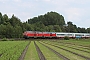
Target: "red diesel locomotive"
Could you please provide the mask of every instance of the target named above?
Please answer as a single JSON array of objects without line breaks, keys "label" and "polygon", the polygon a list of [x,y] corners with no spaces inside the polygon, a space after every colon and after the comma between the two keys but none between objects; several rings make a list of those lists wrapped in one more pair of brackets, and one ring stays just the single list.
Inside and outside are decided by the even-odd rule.
[{"label": "red diesel locomotive", "polygon": [[90,38],[90,33],[69,33],[57,32],[44,32],[32,31],[26,31],[23,33],[23,37],[26,38],[65,38],[63,37],[67,36],[71,38]]},{"label": "red diesel locomotive", "polygon": [[28,38],[55,38],[56,37],[56,33],[52,32],[44,32],[32,31],[26,31],[23,33],[23,37],[27,39]]}]

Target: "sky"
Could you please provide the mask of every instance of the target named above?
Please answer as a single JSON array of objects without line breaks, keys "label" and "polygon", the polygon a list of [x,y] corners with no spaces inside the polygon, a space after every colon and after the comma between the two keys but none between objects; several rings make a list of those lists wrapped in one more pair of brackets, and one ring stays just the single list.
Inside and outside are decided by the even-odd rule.
[{"label": "sky", "polygon": [[47,12],[51,12],[51,11],[59,13],[59,14],[64,16],[65,22],[71,21],[72,22],[79,27],[84,28],[89,28],[90,26],[90,0],[0,0],[0,11],[3,15],[6,14],[10,17],[8,18],[11,18],[13,14],[17,17],[23,22],[29,21],[28,20],[28,19],[39,16],[39,15],[43,15],[47,13]]}]

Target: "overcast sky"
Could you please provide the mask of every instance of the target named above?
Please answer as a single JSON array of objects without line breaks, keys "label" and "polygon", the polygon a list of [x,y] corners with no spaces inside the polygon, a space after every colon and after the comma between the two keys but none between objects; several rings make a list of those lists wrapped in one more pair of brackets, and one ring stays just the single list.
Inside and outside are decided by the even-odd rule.
[{"label": "overcast sky", "polygon": [[9,17],[10,19],[13,14],[17,17],[23,22],[27,21],[29,18],[37,17],[39,15],[43,15],[47,13],[48,12],[53,11],[58,13],[64,16],[65,20],[65,22],[70,21],[74,23],[72,24],[75,24],[79,27],[83,27],[87,28],[90,27],[90,0],[0,0],[0,12],[3,14],[7,14]]}]

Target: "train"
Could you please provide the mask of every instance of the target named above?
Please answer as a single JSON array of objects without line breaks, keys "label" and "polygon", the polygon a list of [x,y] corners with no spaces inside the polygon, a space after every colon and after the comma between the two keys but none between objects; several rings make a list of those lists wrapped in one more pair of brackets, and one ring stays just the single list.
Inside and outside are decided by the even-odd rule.
[{"label": "train", "polygon": [[67,36],[67,37],[72,38],[90,38],[90,33],[72,33],[60,32],[46,32],[34,31],[26,31],[23,33],[23,37],[26,39],[31,38],[63,38]]}]

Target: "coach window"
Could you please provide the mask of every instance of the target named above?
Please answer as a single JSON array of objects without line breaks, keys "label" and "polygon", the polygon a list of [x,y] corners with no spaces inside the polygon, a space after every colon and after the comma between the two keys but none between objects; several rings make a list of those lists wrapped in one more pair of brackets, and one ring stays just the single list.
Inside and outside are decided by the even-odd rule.
[{"label": "coach window", "polygon": [[59,35],[66,35],[64,34],[56,34]]}]

